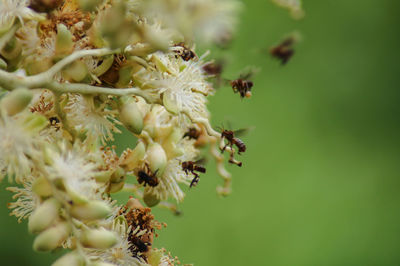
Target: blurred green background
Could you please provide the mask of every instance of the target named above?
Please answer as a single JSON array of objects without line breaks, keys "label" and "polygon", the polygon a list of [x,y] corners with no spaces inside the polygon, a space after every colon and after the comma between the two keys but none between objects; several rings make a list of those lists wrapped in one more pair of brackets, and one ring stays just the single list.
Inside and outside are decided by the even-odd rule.
[{"label": "blurred green background", "polygon": [[[249,150],[242,156],[244,167],[227,166],[234,176],[232,196],[220,199],[215,192],[215,187],[222,183],[211,164],[197,187],[187,192],[186,200],[180,207],[184,214],[179,218],[164,210],[155,210],[157,220],[168,222],[168,227],[162,230],[154,246],[167,248],[183,262],[202,266],[225,265],[269,265],[273,266],[322,265],[400,265],[400,162],[399,139],[400,127],[399,52],[400,0],[342,0],[304,1],[306,16],[302,21],[293,21],[286,10],[277,7],[267,0],[247,0],[236,39],[232,44],[226,78],[234,78],[241,69],[248,65],[260,67],[261,71],[254,79],[253,98],[242,100],[227,87],[223,88],[211,99],[210,106],[214,126],[230,120],[235,128],[255,126],[255,130],[244,138]],[[3,265],[49,265],[59,254],[50,255],[34,253],[31,248],[33,237],[27,233],[26,223],[17,224],[16,219],[8,216],[6,202],[10,200],[11,193],[1,191],[0,198],[0,257]],[[291,61],[284,67],[263,51],[294,30],[298,30],[304,37]],[[226,53],[215,48],[212,55],[221,56]],[[0,185],[3,191],[6,183]]]}]

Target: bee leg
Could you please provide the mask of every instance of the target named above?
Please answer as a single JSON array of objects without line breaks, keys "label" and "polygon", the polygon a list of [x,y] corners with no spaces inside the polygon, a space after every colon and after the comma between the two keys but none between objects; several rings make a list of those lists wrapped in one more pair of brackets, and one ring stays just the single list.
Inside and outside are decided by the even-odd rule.
[{"label": "bee leg", "polygon": [[195,176],[192,180],[190,185],[190,189],[192,186],[196,186],[199,180],[199,175],[197,173],[193,172],[191,173]]},{"label": "bee leg", "polygon": [[221,153],[223,153],[229,144],[230,143],[226,144],[221,150]]},{"label": "bee leg", "polygon": [[242,162],[238,161],[235,159],[234,158],[232,155],[229,160],[229,163],[235,164],[239,166],[240,168],[242,166]]}]

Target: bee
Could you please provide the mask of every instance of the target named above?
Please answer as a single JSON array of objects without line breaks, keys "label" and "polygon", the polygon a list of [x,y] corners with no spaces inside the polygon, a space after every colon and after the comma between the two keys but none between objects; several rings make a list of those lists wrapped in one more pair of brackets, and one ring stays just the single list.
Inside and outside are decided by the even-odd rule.
[{"label": "bee", "polygon": [[[222,129],[221,134],[221,140],[222,142],[220,148],[222,153],[223,153],[229,145],[230,149],[230,157],[229,162],[237,165],[240,167],[242,166],[242,162],[238,161],[234,159],[234,152],[233,148],[234,144],[236,146],[238,150],[238,154],[240,155],[241,153],[246,151],[246,146],[244,142],[236,136],[239,135],[243,134],[250,129],[243,129],[234,131],[230,130]],[[224,142],[225,138],[227,141],[227,143]]]},{"label": "bee", "polygon": [[147,164],[146,163],[145,170],[139,170],[138,173],[138,179],[137,179],[139,183],[140,184],[144,183],[144,186],[148,185],[152,187],[156,187],[159,183],[159,181],[156,175],[158,171],[157,169],[154,173],[151,173],[151,172]]},{"label": "bee", "polygon": [[205,73],[212,76],[216,76],[216,77],[220,76],[223,70],[223,66],[222,62],[208,62],[210,63],[206,63],[202,68]]},{"label": "bee", "polygon": [[57,132],[60,128],[60,119],[59,121],[58,117],[54,116],[55,117],[50,117],[49,119],[50,125],[55,127],[55,128]]},{"label": "bee", "polygon": [[197,140],[200,137],[201,133],[201,132],[194,127],[190,128],[189,129],[184,135],[183,138],[188,137],[189,139],[193,139]]},{"label": "bee", "polygon": [[[246,151],[246,146],[242,140],[236,137],[235,136],[235,132],[230,130],[223,130],[221,134],[221,138],[224,139],[225,139],[229,142],[222,148],[222,152],[225,150],[228,145],[232,148],[234,144],[238,149],[238,154],[239,154]],[[236,133],[237,135],[237,132]]]},{"label": "bee", "polygon": [[190,187],[195,186],[196,186],[199,180],[199,174],[194,171],[196,171],[202,173],[206,173],[206,168],[197,164],[197,162],[189,161],[184,161],[186,162],[182,162],[182,170],[187,174],[191,173],[195,176],[191,182]]},{"label": "bee", "polygon": [[229,81],[229,83],[235,93],[239,93],[242,100],[244,97],[249,98],[252,96],[251,90],[254,84],[253,83],[250,79],[252,75],[259,71],[258,69],[254,68],[248,68],[244,70],[243,70],[238,79]]},{"label": "bee", "polygon": [[190,50],[192,49],[187,48],[183,42],[181,42],[177,44],[176,43],[175,47],[181,47],[181,49],[176,49],[175,51],[179,57],[180,56],[184,61],[188,61],[195,58],[198,58],[194,51]]},{"label": "bee", "polygon": [[233,90],[235,93],[239,92],[241,98],[245,98],[243,97],[250,98],[251,96],[251,89],[253,86],[253,82],[248,80],[245,80],[241,78],[240,78],[230,82],[231,85]]},{"label": "bee", "polygon": [[149,250],[149,246],[151,247],[152,244],[149,242],[144,241],[139,237],[133,237],[132,241],[131,241],[134,247],[135,247],[138,252],[142,252],[143,253],[148,251]]},{"label": "bee", "polygon": [[293,45],[295,42],[295,38],[292,36],[283,40],[279,45],[271,47],[269,51],[270,55],[280,60],[281,60],[281,64],[284,65],[288,62],[293,55],[294,53]]}]

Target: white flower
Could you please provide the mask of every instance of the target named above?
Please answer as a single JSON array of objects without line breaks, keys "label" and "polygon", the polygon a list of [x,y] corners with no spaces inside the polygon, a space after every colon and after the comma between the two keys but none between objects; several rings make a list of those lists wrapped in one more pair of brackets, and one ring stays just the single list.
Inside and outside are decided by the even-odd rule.
[{"label": "white flower", "polygon": [[302,5],[301,0],[273,0],[274,3],[281,7],[286,8],[290,11],[291,15],[294,19],[299,19],[303,17],[304,17],[304,12],[302,8]]},{"label": "white flower", "polygon": [[179,147],[183,149],[183,155],[175,158],[170,159],[167,164],[166,168],[163,174],[159,179],[159,183],[156,187],[146,186],[145,191],[146,194],[154,195],[158,199],[162,200],[166,200],[172,197],[178,202],[182,202],[185,196],[184,192],[182,190],[179,185],[179,182],[188,186],[194,177],[194,176],[186,174],[182,169],[181,163],[185,161],[193,161],[199,155],[199,151],[194,147],[194,140],[183,139],[178,143]]},{"label": "white flower", "polygon": [[43,17],[32,10],[28,6],[30,2],[29,0],[0,0],[0,28],[7,27],[11,27],[15,20],[15,19],[19,19],[23,25],[24,19],[43,19]]},{"label": "white flower", "polygon": [[49,155],[52,163],[45,167],[49,175],[53,179],[59,178],[62,179],[67,190],[67,192],[74,193],[71,195],[85,198],[89,200],[102,200],[101,195],[102,191],[100,186],[95,181],[93,177],[96,173],[98,165],[92,162],[89,156],[93,156],[81,144],[77,142],[73,147],[69,147],[65,142],[62,142],[57,149],[49,150]]},{"label": "white flower", "polygon": [[9,214],[18,217],[18,222],[20,222],[24,219],[28,218],[30,215],[40,203],[40,199],[32,190],[32,186],[36,178],[31,174],[22,180],[23,187],[9,187],[6,189],[16,194],[13,195],[13,199],[17,199],[17,201],[8,204],[8,208],[12,209],[12,212]]},{"label": "white flower", "polygon": [[194,117],[199,117],[208,118],[208,113],[206,106],[206,96],[212,93],[212,87],[205,79],[204,73],[202,69],[201,60],[197,61],[191,60],[185,61],[173,52],[168,53],[156,52],[150,58],[153,69],[143,69],[136,74],[135,78],[142,84],[142,88],[151,94],[162,96],[164,104],[168,111],[175,113],[185,112]]},{"label": "white flower", "polygon": [[106,141],[114,140],[112,132],[121,133],[114,124],[119,122],[114,117],[114,112],[106,108],[105,103],[100,104],[99,106],[95,106],[94,99],[91,97],[86,97],[79,94],[69,94],[69,100],[65,110],[67,114],[67,118],[71,124],[78,131],[82,131],[86,133],[88,142],[91,143],[95,142],[99,139],[104,145]]},{"label": "white flower", "polygon": [[10,118],[1,111],[0,118],[0,181],[6,173],[10,180],[15,175],[16,180],[19,182],[30,173],[34,165],[32,158],[36,159],[40,161],[41,156],[40,147],[43,143],[42,139],[38,136],[38,132],[47,124],[47,119],[39,115],[32,114],[27,111]]}]

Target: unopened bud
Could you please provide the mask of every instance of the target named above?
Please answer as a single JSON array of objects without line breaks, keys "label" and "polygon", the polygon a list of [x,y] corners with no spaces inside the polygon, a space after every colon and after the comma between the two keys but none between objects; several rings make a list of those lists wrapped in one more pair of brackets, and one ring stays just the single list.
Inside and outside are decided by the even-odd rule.
[{"label": "unopened bud", "polygon": [[31,215],[29,218],[28,227],[30,232],[33,233],[37,233],[42,231],[46,229],[52,225],[57,219],[59,214],[59,210],[61,206],[59,202],[55,199],[54,198],[50,198],[42,203]]},{"label": "unopened bud", "polygon": [[43,177],[40,177],[36,179],[32,185],[32,191],[37,195],[41,197],[48,197],[52,195],[52,189],[51,185],[47,180],[47,179]]},{"label": "unopened bud", "polygon": [[148,207],[153,207],[159,204],[160,200],[161,199],[158,199],[156,195],[149,193],[145,191],[143,196],[143,200]]},{"label": "unopened bud", "polygon": [[97,6],[103,2],[105,0],[78,0],[78,3],[81,9],[88,12],[92,12],[92,11],[96,10]]},{"label": "unopened bud", "polygon": [[136,168],[139,163],[139,162],[143,160],[145,156],[145,146],[143,142],[138,142],[138,143],[134,150],[129,150],[125,152],[126,155],[123,159],[122,163],[121,164],[124,168],[127,171],[131,171],[135,168]]},{"label": "unopened bud", "polygon": [[153,143],[148,146],[147,153],[147,160],[149,163],[150,168],[153,173],[157,172],[157,176],[161,176],[163,173],[167,164],[167,156],[164,150],[160,144],[156,143]]},{"label": "unopened bud", "polygon": [[125,185],[125,183],[126,182],[122,181],[118,183],[110,183],[108,188],[107,192],[111,193],[115,193],[121,191]]},{"label": "unopened bud", "polygon": [[113,172],[112,170],[107,170],[109,171],[105,171],[97,172],[94,176],[94,177],[97,182],[104,183],[109,181]]},{"label": "unopened bud", "polygon": [[89,230],[85,230],[81,235],[80,240],[81,242],[85,247],[99,249],[106,249],[111,247],[116,244],[118,240],[115,233],[104,229],[91,229]]},{"label": "unopened bud", "polygon": [[12,91],[2,98],[0,102],[1,108],[4,108],[8,115],[12,116],[24,110],[32,100],[33,94],[31,91],[25,88],[20,88]]},{"label": "unopened bud", "polygon": [[52,266],[83,266],[84,264],[84,259],[76,252],[71,252],[61,257],[52,264]]},{"label": "unopened bud", "polygon": [[72,216],[80,220],[94,220],[101,219],[106,217],[111,213],[111,209],[108,204],[102,201],[91,201],[87,203],[82,205],[75,205],[71,207],[70,211]]},{"label": "unopened bud", "polygon": [[178,114],[181,110],[180,106],[178,106],[177,102],[174,96],[175,96],[173,91],[167,90],[169,91],[164,92],[163,95],[163,104],[166,109],[170,112],[174,114]]},{"label": "unopened bud", "polygon": [[127,202],[126,206],[131,209],[141,209],[145,207],[140,203],[140,201],[138,199],[131,197],[130,198]]},{"label": "unopened bud", "polygon": [[134,98],[133,98],[129,96],[123,96],[125,97],[121,97],[120,102],[119,114],[120,120],[127,129],[136,134],[140,134],[143,128],[143,118],[142,114],[137,105]]},{"label": "unopened bud", "polygon": [[87,76],[88,72],[87,68],[85,63],[81,61],[75,61],[75,62],[69,65],[63,72],[63,76],[68,80],[74,81],[75,82],[79,82],[81,81]]},{"label": "unopened bud", "polygon": [[102,75],[107,72],[112,65],[114,61],[114,55],[111,55],[102,60],[101,64],[95,68],[92,72],[94,75],[98,77]]},{"label": "unopened bud", "polygon": [[44,251],[42,252],[50,251],[55,249],[61,245],[63,241],[65,241],[69,234],[70,234],[71,228],[69,224],[65,222],[62,222],[53,227],[47,229],[38,235],[35,239],[33,245],[33,249],[36,251]]},{"label": "unopened bud", "polygon": [[73,48],[73,45],[72,34],[64,24],[58,24],[57,27],[57,34],[56,39],[55,50],[57,55],[66,55],[72,52]]},{"label": "unopened bud", "polygon": [[33,113],[26,117],[24,121],[24,127],[26,131],[31,131],[32,133],[37,132],[37,133],[49,124],[48,120],[45,116],[35,113]]},{"label": "unopened bud", "polygon": [[17,38],[15,37],[14,37],[10,39],[0,53],[3,57],[4,58],[8,60],[12,60],[18,58],[21,54],[22,50],[21,45]]},{"label": "unopened bud", "polygon": [[181,129],[177,127],[175,127],[167,138],[165,142],[164,140],[163,146],[167,155],[168,158],[172,158],[181,156],[184,152],[182,148],[177,145],[177,143],[181,140],[183,135]]},{"label": "unopened bud", "polygon": [[126,173],[124,169],[120,167],[117,167],[117,168],[111,176],[110,182],[113,183],[119,183],[125,180]]},{"label": "unopened bud", "polygon": [[6,69],[7,68],[7,64],[1,57],[0,59],[0,69]]}]

